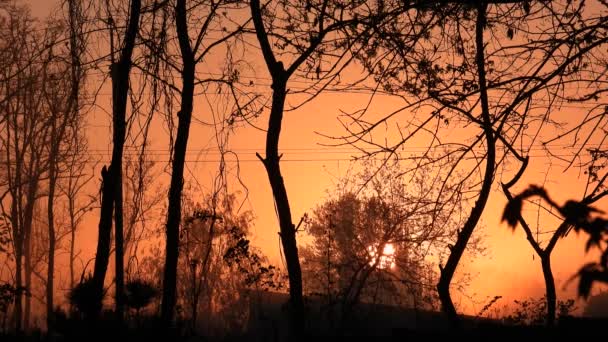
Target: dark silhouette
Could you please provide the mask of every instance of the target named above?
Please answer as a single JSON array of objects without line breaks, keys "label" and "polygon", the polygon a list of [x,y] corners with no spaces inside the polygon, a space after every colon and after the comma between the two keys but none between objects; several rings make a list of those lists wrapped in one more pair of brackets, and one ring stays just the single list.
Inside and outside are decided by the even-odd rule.
[{"label": "dark silhouette", "polygon": [[[35,23],[27,7],[15,2],[0,2],[0,10],[4,19],[1,23],[3,32],[2,43],[4,47],[1,59],[2,113],[0,115],[1,132],[0,139],[2,155],[0,159],[2,167],[1,180],[0,208],[2,212],[2,220],[9,225],[11,241],[11,250],[10,257],[2,260],[15,260],[9,266],[12,285],[19,290],[15,292],[12,323],[18,335],[30,327],[32,292],[32,277],[37,260],[33,256],[36,251],[39,234],[34,234],[34,227],[37,220],[36,209],[38,200],[44,196],[44,187],[48,165],[48,148],[50,136],[48,108],[43,93],[52,72],[49,67],[47,42],[53,46],[53,35],[46,36],[36,28]],[[49,231],[45,229],[44,236]]]},{"label": "dark silhouette", "polygon": [[[161,336],[168,340],[306,340],[334,335],[409,339],[505,336],[559,337],[606,330],[589,320],[570,317],[573,301],[558,302],[549,256],[559,240],[571,231],[588,235],[586,249],[599,248],[600,259],[582,266],[576,276],[580,297],[588,297],[597,281],[608,283],[608,218],[593,204],[608,194],[604,185],[607,154],[601,145],[590,157],[587,185],[600,184],[581,199],[557,204],[542,186],[532,186],[517,195],[510,193],[526,169],[529,155],[553,128],[563,128],[550,115],[560,101],[571,100],[593,109],[549,142],[572,136],[581,158],[595,139],[604,145],[606,108],[599,104],[606,92],[601,65],[608,40],[605,15],[606,1],[597,1],[591,11],[578,1],[549,2],[514,0],[462,1],[264,1],[110,0],[97,2],[61,0],[66,20],[37,21],[15,1],[0,1],[0,179],[0,339],[76,341],[149,340]],[[502,189],[509,201],[501,218],[513,229],[520,222],[542,265],[547,297],[520,301],[511,315],[496,318],[459,316],[452,295],[470,280],[457,274],[463,255],[480,251],[476,234],[498,176],[510,176],[512,161],[523,165]],[[343,109],[340,123],[347,132],[336,144],[355,148],[357,162],[371,156],[354,190],[346,187],[308,216],[293,218],[286,172],[280,143],[288,112],[297,113],[326,89],[347,98],[370,94],[361,107]],[[251,240],[254,213],[241,208],[248,194],[231,194],[233,175],[241,182],[240,151],[230,151],[230,138],[241,125],[258,128],[265,136],[264,153],[257,154],[268,180],[279,228],[257,227],[278,230],[281,269],[273,266]],[[112,161],[103,166],[94,160],[107,157],[102,146],[87,152],[89,97],[111,96]],[[543,249],[522,216],[524,202],[535,196],[557,210],[562,222]],[[219,152],[219,160],[204,158],[196,161],[217,163],[218,176],[202,180],[188,176],[189,144],[198,123],[209,133],[211,153]],[[98,199],[100,207],[95,256],[78,254],[77,230],[80,221]],[[84,84],[84,68],[98,68],[105,77],[111,83]],[[99,197],[86,196],[87,181],[100,175]],[[490,316],[501,294],[497,294],[477,315]],[[165,128],[169,143],[163,143],[157,128]],[[252,120],[269,114],[263,128]],[[83,270],[80,282],[75,272],[81,258]],[[602,135],[579,139],[589,130]],[[138,152],[138,170],[129,163]],[[159,127],[156,112],[165,116]],[[171,182],[165,189],[163,171]],[[115,279],[105,278],[113,267]],[[377,113],[396,104],[390,113]],[[384,102],[376,96],[395,96]],[[62,299],[66,292],[71,311]]]},{"label": "dark silhouette", "polygon": [[[552,202],[543,189],[537,186],[532,186],[514,198],[510,191],[510,189],[519,179],[523,174],[528,164],[529,158],[524,158],[521,167],[514,179],[507,183],[502,185],[503,192],[509,201],[509,205],[505,209],[503,216],[503,220],[507,221],[508,225],[515,227],[519,221],[526,235],[526,238],[541,261],[541,265],[545,284],[547,307],[545,323],[550,326],[555,325],[557,306],[557,298],[554,279],[551,264],[551,255],[560,238],[565,237],[567,233],[575,223],[570,222],[567,217],[572,216],[571,212],[575,212],[580,211],[580,215],[587,218],[591,212],[596,210],[592,208],[581,208],[581,205],[573,201],[567,201],[563,211],[556,203]],[[559,209],[565,219],[561,223],[553,232],[544,248],[541,246],[541,242],[535,237],[528,223],[524,217],[520,215],[524,200],[528,197],[537,195],[549,200],[549,204]],[[598,177],[596,171],[591,171],[588,180],[588,185],[594,182],[596,183],[592,188],[591,192],[583,198],[582,202],[588,204],[595,202],[603,197],[606,193],[602,191],[605,178]],[[592,156],[593,162],[598,160]]]},{"label": "dark silhouette", "polygon": [[[277,60],[270,44],[262,15],[262,10],[259,0],[250,0],[251,13],[256,31],[256,36],[262,50],[265,62],[272,79],[272,103],[266,139],[266,154],[265,158],[258,155],[267,172],[273,195],[279,220],[281,241],[285,257],[289,277],[290,305],[290,322],[295,336],[300,336],[303,332],[304,318],[304,305],[302,293],[302,277],[296,241],[296,228],[292,220],[291,211],[286,189],[280,168],[278,148],[284,107],[287,94],[287,81],[296,68],[314,51],[315,45],[319,44],[321,37],[311,43],[311,47],[306,50],[305,54],[286,70],[282,62]],[[321,13],[320,26],[324,20]]]},{"label": "dark silhouette", "polygon": [[[265,168],[271,188],[279,222],[280,239],[285,258],[289,279],[290,300],[289,298],[290,332],[293,338],[301,338],[304,332],[305,312],[303,297],[302,276],[296,239],[297,228],[293,221],[289,199],[280,166],[279,142],[288,90],[288,80],[301,68],[312,68],[308,60],[316,54],[320,54],[324,44],[331,44],[325,39],[330,35],[359,22],[359,18],[353,14],[357,18],[343,19],[344,9],[339,3],[324,0],[314,6],[309,2],[305,7],[306,15],[296,24],[296,17],[288,16],[290,22],[284,27],[272,27],[267,29],[267,8],[262,7],[259,0],[251,0],[250,11],[255,30],[255,35],[260,46],[266,67],[272,79],[272,98],[266,134],[265,156],[256,153],[257,157],[261,160]],[[289,25],[304,25],[309,32],[308,38],[301,40],[295,38],[284,45],[294,47],[294,57],[290,64],[286,65],[280,60],[284,47],[279,44],[273,44],[270,39],[276,30],[284,30],[278,36],[295,33]],[[321,74],[321,65],[313,68],[318,79]],[[284,3],[282,10],[290,11],[291,3]],[[334,79],[330,72],[325,72],[327,79]],[[312,16],[314,20],[310,21],[308,16]],[[269,20],[273,15],[268,15]]]},{"label": "dark silhouette", "polygon": [[[52,48],[48,52],[48,61],[49,67],[48,84],[43,91],[49,111],[50,136],[48,154],[48,193],[47,202],[48,248],[46,295],[47,330],[51,333],[54,327],[54,286],[56,245],[59,239],[56,233],[55,222],[55,203],[59,177],[63,177],[62,169],[68,164],[67,168],[69,169],[70,157],[68,153],[79,149],[74,145],[80,143],[79,138],[84,133],[72,130],[80,125],[77,121],[82,121],[82,116],[79,115],[79,99],[80,85],[84,75],[82,71],[80,60],[83,53],[83,35],[78,35],[78,27],[82,27],[82,14],[74,0],[69,2],[69,35],[70,39],[69,52],[69,62],[62,61],[62,56],[55,56]],[[64,97],[66,93],[70,95],[66,102]]]},{"label": "dark silhouette", "polygon": [[475,23],[475,38],[476,54],[475,63],[477,67],[478,75],[477,83],[479,88],[481,107],[481,123],[487,150],[485,158],[485,169],[479,194],[466,222],[458,233],[458,237],[444,266],[440,267],[441,273],[437,288],[443,311],[456,325],[458,321],[458,316],[450,294],[450,285],[457,267],[476,226],[480,219],[489,197],[494,176],[496,160],[496,138],[494,133],[493,122],[490,112],[486,74],[486,65],[483,32],[486,25],[486,16],[487,4],[480,2],[476,5],[477,17]]},{"label": "dark silhouette", "polygon": [[84,276],[84,273],[79,283],[75,287],[71,289],[68,295],[68,299],[71,305],[81,317],[87,320],[90,320],[98,316],[99,305],[105,296],[105,291],[99,292],[97,289],[92,276]]},{"label": "dark silhouette", "polygon": [[[177,292],[176,282],[177,278],[179,254],[179,239],[180,225],[182,218],[182,194],[184,179],[184,168],[193,108],[196,66],[209,54],[211,50],[229,41],[242,32],[244,26],[240,26],[206,45],[202,43],[209,33],[209,24],[224,10],[222,6],[231,5],[231,3],[220,1],[211,3],[205,16],[204,22],[198,29],[197,38],[193,44],[190,37],[189,8],[185,0],[177,0],[175,6],[175,24],[180,53],[181,62],[180,71],[182,86],[180,93],[180,108],[177,113],[178,121],[177,133],[173,148],[171,180],[169,190],[166,229],[165,266],[163,280],[161,318],[166,326],[172,325],[175,308]],[[219,79],[207,80],[199,83],[211,82],[228,83],[225,79]]]},{"label": "dark silhouette", "polygon": [[[548,194],[545,188],[531,184],[528,188],[512,198],[507,204],[502,215],[502,221],[506,221],[509,226],[514,229],[520,219],[524,200],[534,196],[540,197],[553,207],[560,213],[564,220],[563,224],[558,229],[557,237],[563,237],[571,226],[576,232],[583,231],[589,236],[585,249],[587,251],[592,247],[597,247],[602,251],[599,262],[591,262],[584,265],[578,272],[579,281],[578,292],[581,297],[586,298],[589,296],[592,285],[596,281],[608,283],[608,248],[605,247],[605,243],[608,242],[608,220],[601,217],[595,217],[591,214],[603,214],[603,211],[597,209],[589,205],[589,198],[583,201],[569,200],[562,206],[558,205]],[[605,191],[600,192],[602,193],[594,195],[602,197],[608,193]]]},{"label": "dark silhouette", "polygon": [[[506,161],[514,158],[519,162],[532,149],[541,131],[530,132],[533,122],[553,123],[549,118],[554,100],[547,101],[540,116],[535,110],[539,94],[546,94],[557,101],[563,98],[563,77],[567,74],[577,79],[593,70],[578,67],[577,62],[605,44],[604,36],[597,31],[603,20],[596,16],[581,30],[554,24],[564,18],[582,18],[579,6],[564,2],[558,10],[545,12],[544,4],[537,2],[515,2],[492,1],[470,2],[447,1],[440,4],[429,2],[424,8],[429,17],[421,16],[423,23],[418,30],[409,30],[410,22],[405,15],[402,23],[396,20],[385,25],[376,25],[374,29],[382,32],[383,38],[371,44],[362,44],[359,58],[384,91],[401,96],[409,95],[407,105],[378,118],[376,112],[366,107],[346,114],[351,121],[343,125],[349,134],[344,139],[344,144],[357,146],[373,157],[399,155],[420,137],[430,142],[418,165],[432,163],[445,165],[445,179],[456,178],[463,182],[462,191],[476,194],[469,198],[472,207],[445,264],[437,288],[445,311],[455,322],[458,318],[450,293],[452,278],[483,213],[490,193],[494,175]],[[547,23],[548,27],[537,31],[549,33],[545,39],[528,38],[526,29],[518,30],[519,25],[533,21]],[[599,95],[601,86],[592,81],[591,90],[583,96],[572,96],[572,100],[585,101]],[[449,140],[451,127],[466,127],[465,139]],[[536,64],[520,58],[525,54],[543,56]],[[392,124],[398,125],[393,136],[378,131]],[[429,156],[429,152],[449,146],[442,157]],[[505,43],[512,39],[530,42],[516,47]],[[429,106],[433,109],[421,114],[414,110],[419,106]],[[546,50],[557,51],[563,48],[568,53],[561,54],[546,54]],[[507,6],[511,12],[506,16],[496,14]],[[376,95],[379,87],[375,83],[369,90]],[[499,22],[506,24],[504,31],[494,24]],[[404,122],[415,122],[414,127],[402,126]],[[578,127],[567,133],[573,135],[580,131]],[[548,17],[555,17],[557,21],[543,21]],[[557,39],[559,35],[571,37],[565,40]],[[373,136],[378,132],[386,141]],[[554,65],[549,68],[538,67],[549,64]],[[401,110],[404,114],[395,119]],[[580,126],[587,125],[581,120]]]},{"label": "dark silhouette", "polygon": [[180,222],[182,218],[181,207],[181,200],[183,185],[183,175],[186,151],[193,107],[195,71],[196,64],[194,52],[191,46],[189,35],[186,4],[186,0],[177,0],[175,7],[176,26],[182,62],[183,63],[181,73],[182,83],[180,109],[177,114],[178,122],[177,134],[173,151],[171,180],[170,184],[168,208],[167,212],[165,262],[162,297],[161,318],[166,326],[170,326],[173,320],[177,293],[176,289],[177,271],[179,252],[179,238]]},{"label": "dark silhouette", "polygon": [[138,317],[139,315],[139,311],[149,305],[159,294],[159,290],[153,286],[150,282],[143,280],[139,279],[135,279],[127,282],[125,288],[125,304],[130,308],[136,310]]},{"label": "dark silhouette", "polygon": [[[112,57],[110,72],[112,87],[113,147],[111,163],[107,171],[102,170],[102,192],[98,239],[93,278],[93,286],[96,293],[93,298],[100,299],[103,292],[105,277],[109,260],[112,224],[112,214],[114,214],[115,227],[116,281],[116,313],[120,320],[123,315],[123,297],[124,283],[123,236],[122,185],[122,169],[123,149],[126,133],[126,110],[129,88],[129,78],[131,67],[131,60],[139,25],[139,21],[141,6],[141,0],[131,0],[130,5],[128,23],[118,60],[114,60],[114,46],[110,46]],[[100,300],[96,305],[93,311],[93,318],[101,312],[102,304]]]}]

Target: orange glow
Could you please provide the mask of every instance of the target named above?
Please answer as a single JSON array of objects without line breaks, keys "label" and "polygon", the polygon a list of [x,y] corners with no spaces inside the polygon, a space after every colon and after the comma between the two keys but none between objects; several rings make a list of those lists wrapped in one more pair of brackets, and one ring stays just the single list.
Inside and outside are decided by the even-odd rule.
[{"label": "orange glow", "polygon": [[395,248],[392,244],[388,243],[384,246],[382,254],[378,262],[376,260],[376,248],[372,246],[367,247],[370,254],[371,259],[369,264],[372,266],[376,265],[376,261],[377,263],[377,267],[381,269],[385,269],[389,268],[391,269],[395,267]]},{"label": "orange glow", "polygon": [[[361,165],[351,161],[360,151],[346,147],[320,147],[319,143],[332,145],[335,141],[319,136],[344,136],[344,129],[336,118],[340,113],[356,111],[369,105],[369,111],[381,114],[393,112],[404,105],[400,100],[377,93],[372,102],[366,94],[344,91],[322,93],[312,101],[285,114],[280,143],[281,167],[295,223],[321,203],[340,180]],[[498,183],[509,181],[517,170],[517,165],[507,165],[497,173],[492,193],[473,237],[482,239],[486,252],[482,257],[472,258],[466,255],[460,263],[456,278],[470,279],[465,295],[453,290],[454,299],[460,312],[474,314],[492,297],[499,295],[503,298],[498,305],[529,296],[538,297],[544,295],[544,284],[539,261],[521,229],[509,230],[499,220],[506,201]],[[231,137],[227,147],[233,154],[227,154],[229,191],[240,192],[243,211],[251,210],[255,216],[251,231],[252,246],[260,249],[273,265],[284,268],[283,254],[280,249],[279,225],[271,190],[263,164],[256,158],[256,152],[263,154],[265,134],[262,130],[247,126],[241,128]],[[213,112],[202,98],[210,97],[213,103],[213,93],[196,96],[187,157],[185,180],[189,201],[197,202],[211,189],[216,178],[218,154],[213,130],[204,124]],[[537,143],[529,149],[532,157],[520,185],[543,183],[560,204],[571,198],[579,198],[584,191],[585,177],[563,159],[546,157],[543,144]],[[99,171],[102,165],[108,165],[111,153],[111,117],[107,114],[111,109],[110,89],[105,85],[88,117],[89,148],[92,159],[89,166],[94,177],[87,191],[96,195],[99,188]],[[585,236],[572,233],[558,243],[552,258],[558,298],[576,298],[576,282],[569,281],[583,263],[596,255],[584,253]],[[77,274],[91,271],[95,254],[99,209],[85,215],[76,236],[78,257]],[[168,186],[169,155],[167,127],[161,118],[155,117],[150,128],[149,153],[159,172],[155,185]],[[396,265],[396,246],[387,242],[379,253],[380,246],[368,246],[369,264],[382,269],[393,269]],[[255,86],[268,94],[270,86],[261,55],[252,54],[249,58],[250,70],[244,71],[243,79],[255,81]],[[160,233],[144,243],[139,254],[153,254],[151,247],[157,243],[162,247],[164,211],[160,209],[146,218]],[[552,121],[568,123],[587,114],[589,107],[566,104],[553,113]],[[63,282],[58,288],[66,288],[67,261],[64,254],[57,254],[57,278]],[[446,141],[467,141],[466,130],[455,127],[444,132]],[[412,139],[411,144],[402,148],[404,155],[420,153],[425,149],[425,139]],[[54,1],[47,2],[28,0],[36,16],[44,17]],[[539,229],[550,230],[555,226],[551,215],[541,211],[536,220]],[[576,151],[577,146],[557,145],[553,148],[561,154],[569,154]],[[306,81],[295,79],[288,85],[296,90],[307,85]],[[304,96],[295,93],[288,96],[288,104],[298,103]],[[297,234],[298,244],[304,244],[308,238],[303,230]],[[268,114],[266,110],[255,124],[264,127]],[[95,78],[95,73],[88,82],[97,85],[105,75]],[[126,155],[136,156],[136,149],[126,146]],[[598,209],[608,209],[608,199],[597,204]],[[0,267],[0,278],[9,276],[9,271]],[[528,204],[525,209],[531,216],[536,207]],[[65,303],[65,294],[57,292],[58,301]],[[112,278],[113,264],[111,260],[107,278]],[[548,130],[545,135],[551,136],[560,132]],[[411,119],[406,116],[399,124],[404,125]]]}]

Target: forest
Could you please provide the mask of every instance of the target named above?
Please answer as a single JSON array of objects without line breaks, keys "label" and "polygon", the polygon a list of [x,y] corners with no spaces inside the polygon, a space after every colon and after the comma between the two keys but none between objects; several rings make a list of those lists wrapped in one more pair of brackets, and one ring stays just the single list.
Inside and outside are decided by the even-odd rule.
[{"label": "forest", "polygon": [[[58,341],[125,339],[137,340],[164,339],[196,341],[299,341],[317,337],[352,338],[356,336],[402,339],[432,336],[576,336],[605,333],[608,307],[608,175],[608,1],[601,0],[113,0],[0,0],[0,339]],[[498,309],[505,301],[500,290],[473,309],[464,306],[476,278],[486,279],[488,291],[499,281],[515,288],[518,278],[495,279],[471,267],[478,261],[491,262],[488,240],[504,231],[511,237],[500,242],[506,259],[532,258],[528,271],[542,279],[541,297],[515,300],[507,311]],[[493,263],[491,267],[524,273],[511,263]],[[563,294],[569,283],[574,289],[572,298]]]}]

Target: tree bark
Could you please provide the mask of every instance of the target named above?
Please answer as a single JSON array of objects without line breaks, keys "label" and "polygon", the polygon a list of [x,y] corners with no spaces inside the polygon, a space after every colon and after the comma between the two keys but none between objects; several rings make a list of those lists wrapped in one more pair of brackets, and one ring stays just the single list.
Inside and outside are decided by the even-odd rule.
[{"label": "tree bark", "polygon": [[163,282],[163,292],[161,310],[161,319],[167,328],[172,324],[176,299],[176,292],[177,271],[179,252],[179,233],[181,218],[181,201],[183,185],[183,173],[193,105],[195,70],[195,59],[189,39],[187,21],[186,0],[177,0],[175,7],[176,27],[183,64],[182,77],[181,103],[180,110],[177,115],[179,121],[173,151],[172,170],[170,186],[166,230],[165,264]]},{"label": "tree bark", "polygon": [[449,287],[459,262],[467,246],[467,244],[482,214],[490,194],[495,168],[495,140],[492,127],[492,122],[489,111],[488,96],[485,75],[485,63],[483,39],[483,31],[485,24],[485,4],[480,2],[477,9],[476,32],[476,44],[477,48],[476,61],[478,72],[478,78],[482,111],[483,127],[487,148],[486,161],[485,170],[479,196],[470,214],[461,231],[459,231],[455,245],[451,248],[451,252],[445,265],[441,270],[440,278],[437,287],[439,298],[441,302],[443,312],[454,325],[458,325],[459,321],[458,315],[452,300]]}]

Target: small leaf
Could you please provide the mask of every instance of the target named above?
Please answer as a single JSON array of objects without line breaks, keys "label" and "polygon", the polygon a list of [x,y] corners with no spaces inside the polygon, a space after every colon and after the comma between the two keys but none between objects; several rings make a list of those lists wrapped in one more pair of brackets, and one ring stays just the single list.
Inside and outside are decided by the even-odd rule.
[{"label": "small leaf", "polygon": [[507,221],[508,226],[513,229],[516,227],[518,219],[521,214],[522,207],[523,203],[522,198],[517,197],[509,201],[504,210],[501,218],[501,222],[503,221]]}]

